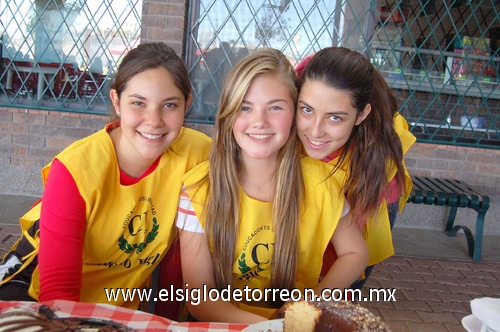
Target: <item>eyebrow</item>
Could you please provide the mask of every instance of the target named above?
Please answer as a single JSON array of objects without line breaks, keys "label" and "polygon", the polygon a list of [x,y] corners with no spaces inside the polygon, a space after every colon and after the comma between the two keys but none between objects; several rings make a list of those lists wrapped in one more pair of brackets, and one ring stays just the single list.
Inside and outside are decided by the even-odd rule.
[{"label": "eyebrow", "polygon": [[[349,113],[345,111],[339,110],[337,111],[333,111],[325,113],[328,115],[349,115]],[[316,109],[310,105],[306,102],[302,100],[298,100],[298,106],[305,106],[313,110]]]},{"label": "eyebrow", "polygon": [[[163,102],[172,101],[176,101],[181,100],[181,98],[176,96],[171,96],[173,97],[168,97],[164,99],[163,98]],[[137,94],[131,94],[126,97],[132,98],[136,98],[142,100],[146,100],[147,98],[141,95]]]},{"label": "eyebrow", "polygon": [[[282,102],[289,104],[287,100],[282,98],[277,98],[279,99],[273,99],[267,102],[266,104],[268,105],[277,103]],[[242,104],[247,104],[252,105],[255,104],[251,102],[243,99]]]}]

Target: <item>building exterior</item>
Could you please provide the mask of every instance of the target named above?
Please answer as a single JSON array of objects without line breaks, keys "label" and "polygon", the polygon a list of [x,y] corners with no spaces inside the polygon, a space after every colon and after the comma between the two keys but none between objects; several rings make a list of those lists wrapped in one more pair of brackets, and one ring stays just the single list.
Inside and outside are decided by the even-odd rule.
[{"label": "building exterior", "polygon": [[[471,113],[473,117],[483,114],[489,117],[487,128],[479,132],[483,135],[471,144],[461,144],[454,134],[447,135],[447,139],[452,138],[449,144],[430,134],[429,129],[437,128],[418,123],[422,120],[422,114],[430,114],[430,107],[424,108],[428,113],[418,111],[419,104],[433,96],[444,95],[446,91],[435,89],[430,90],[423,88],[407,78],[404,82],[397,76],[401,71],[387,70],[386,76],[394,88],[400,102],[409,113],[402,112],[411,122],[412,130],[419,139],[406,156],[406,162],[412,174],[463,179],[476,187],[485,194],[500,198],[500,140],[499,136],[500,114],[498,105],[496,85],[489,87],[489,94],[470,103],[478,105],[478,109],[486,109],[485,113]],[[27,107],[3,103],[0,107],[0,162],[2,169],[0,179],[3,184],[0,193],[20,195],[41,196],[43,188],[39,171],[60,151],[75,140],[101,129],[109,119],[104,112],[60,110],[52,110],[48,107]],[[193,44],[193,5],[188,1],[142,0],[140,42],[161,41],[166,42],[185,58],[189,67],[204,56],[188,45]],[[447,103],[439,99],[433,105],[435,125],[441,130],[446,129],[450,132],[460,127],[462,133],[467,125],[471,126],[473,134],[479,128],[468,122],[462,125],[447,126],[441,119],[449,119],[447,113],[439,119],[440,110],[449,106],[450,101],[461,94],[456,88],[454,93],[447,95]],[[210,134],[213,127],[208,116],[202,120],[194,116],[186,120],[186,126],[193,127]],[[389,17],[393,17],[391,23],[399,24],[406,15],[404,3],[410,5],[410,1],[400,1],[395,10],[389,8]],[[387,50],[385,43],[391,43],[375,33],[375,38],[369,41],[382,51],[371,53],[375,62],[384,57],[382,50]],[[400,55],[420,50],[418,60],[427,61],[423,56],[435,56],[434,52],[425,52],[418,48],[409,49],[399,45]],[[350,9],[366,12],[362,1],[351,1],[362,7]],[[357,36],[343,40],[345,45],[361,39]],[[346,14],[344,22],[337,26],[352,24]],[[424,76],[431,81],[431,70],[425,70]],[[198,34],[198,47],[202,44],[199,40],[208,39]],[[289,1],[281,1],[282,6],[291,6]],[[393,53],[385,57],[388,62],[392,61]],[[494,14],[497,24],[499,15],[495,8]],[[386,10],[379,4],[379,15]],[[465,105],[462,100],[450,108],[455,109],[458,104]],[[454,123],[461,118],[452,114]],[[357,22],[356,26],[362,26],[361,22]],[[442,108],[437,110],[435,104]],[[422,72],[414,70],[414,74]],[[441,3],[437,0],[431,3]],[[411,72],[405,72],[406,77]]]}]

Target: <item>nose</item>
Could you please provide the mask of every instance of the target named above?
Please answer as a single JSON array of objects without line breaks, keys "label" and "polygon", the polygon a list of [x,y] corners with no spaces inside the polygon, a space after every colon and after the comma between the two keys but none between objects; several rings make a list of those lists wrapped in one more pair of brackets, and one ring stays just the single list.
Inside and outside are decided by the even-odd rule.
[{"label": "nose", "polygon": [[310,132],[311,138],[321,138],[324,134],[323,123],[323,119],[317,117],[313,120],[311,121],[311,125]]},{"label": "nose", "polygon": [[145,113],[144,118],[144,122],[152,126],[159,126],[163,125],[163,122],[162,111],[161,107],[150,107]]},{"label": "nose", "polygon": [[255,127],[260,127],[265,126],[268,122],[268,114],[266,110],[258,109],[256,109],[252,111],[252,125]]}]

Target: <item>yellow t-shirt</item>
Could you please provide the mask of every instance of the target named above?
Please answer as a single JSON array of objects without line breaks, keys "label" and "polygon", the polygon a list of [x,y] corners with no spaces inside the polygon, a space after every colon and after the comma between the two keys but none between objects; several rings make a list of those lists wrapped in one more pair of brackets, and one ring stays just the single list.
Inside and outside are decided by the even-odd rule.
[{"label": "yellow t-shirt", "polygon": [[[312,288],[318,285],[322,264],[323,254],[334,232],[343,210],[344,198],[335,179],[324,181],[330,175],[330,168],[327,164],[304,156],[301,161],[305,188],[304,207],[301,212],[301,218],[299,228],[299,252],[295,287],[299,289]],[[264,202],[249,197],[240,189],[239,203],[241,219],[239,223],[238,237],[235,245],[233,271],[233,287],[242,290],[246,287],[263,291],[270,286],[270,270],[275,236],[272,218],[272,202]],[[207,192],[206,183],[203,188],[189,187],[207,174],[208,170],[208,163],[204,163],[195,168],[184,177],[185,185],[193,207],[197,216],[202,216],[203,203],[206,199]],[[248,311],[269,317],[273,314],[275,309],[269,309],[265,301],[236,304]],[[205,220],[199,221],[203,227]]]},{"label": "yellow t-shirt", "polygon": [[[112,141],[105,129],[76,142],[55,157],[66,166],[73,177],[86,205],[87,220],[84,237],[82,284],[79,301],[86,302],[108,303],[131,308],[138,308],[139,299],[136,295],[133,301],[126,301],[120,295],[115,301],[108,301],[104,288],[129,290],[144,287],[152,272],[164,256],[172,241],[173,228],[182,186],[182,175],[196,165],[207,159],[211,140],[207,135],[184,127],[177,140],[164,152],[156,169],[135,184],[124,186],[120,184],[120,171]],[[38,298],[39,290],[39,275],[38,268],[34,271],[30,292],[31,296]],[[42,172],[45,182],[50,168],[50,163]]]}]

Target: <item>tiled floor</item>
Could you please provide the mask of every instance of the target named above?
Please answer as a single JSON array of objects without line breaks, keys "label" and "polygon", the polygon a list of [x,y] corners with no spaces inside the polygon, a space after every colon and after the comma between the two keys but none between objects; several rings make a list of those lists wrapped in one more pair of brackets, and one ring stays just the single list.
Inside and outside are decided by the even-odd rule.
[{"label": "tiled floor", "polygon": [[[386,289],[394,289],[395,300],[385,301],[371,301],[361,303],[383,318],[394,332],[416,332],[465,331],[461,324],[461,319],[470,314],[470,300],[486,296],[500,297],[500,237],[485,236],[482,261],[475,264],[467,255],[467,248],[464,236],[460,234],[455,238],[450,238],[440,231],[403,228],[395,227],[394,234],[395,255],[375,267],[363,290],[363,296],[369,296],[369,288]],[[18,237],[19,229],[17,220],[29,207],[36,198],[0,195],[0,258],[4,255]]]}]

